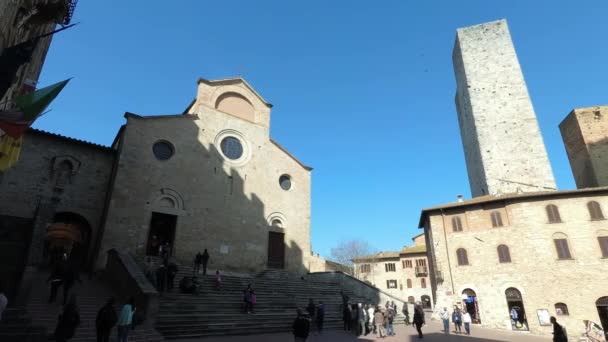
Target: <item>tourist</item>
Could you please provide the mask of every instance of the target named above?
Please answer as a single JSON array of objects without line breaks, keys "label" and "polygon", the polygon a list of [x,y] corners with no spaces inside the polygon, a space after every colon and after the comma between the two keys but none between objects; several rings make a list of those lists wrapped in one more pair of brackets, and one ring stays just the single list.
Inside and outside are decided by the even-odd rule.
[{"label": "tourist", "polygon": [[322,332],[323,328],[325,312],[325,306],[323,302],[319,302],[319,305],[317,306],[316,315],[316,321],[317,329],[319,333]]},{"label": "tourist", "polygon": [[385,316],[383,312],[381,310],[379,306],[378,306],[375,311],[373,318],[377,336],[383,338],[386,336],[384,327],[385,325]]},{"label": "tourist", "polygon": [[178,266],[174,263],[173,262],[168,265],[167,270],[167,290],[170,291],[173,289],[174,285],[175,278],[179,271]]},{"label": "tourist", "polygon": [[409,314],[408,304],[406,303],[403,304],[402,312],[404,316],[405,325],[410,325],[410,321]]},{"label": "tourist", "polygon": [[368,330],[366,331],[366,335],[372,332],[377,333],[374,324],[374,316],[375,312],[374,308],[372,304],[368,304],[367,307]]},{"label": "tourist", "polygon": [[424,312],[421,305],[416,305],[414,308],[413,323],[415,326],[419,336],[419,338],[423,338],[423,334],[421,328],[425,323],[425,319]]},{"label": "tourist", "polygon": [[[159,251],[159,241],[157,236],[155,235],[153,235],[150,242],[148,252],[149,255],[153,255],[154,253]],[[160,256],[160,253],[159,254]]]},{"label": "tourist", "polygon": [[343,330],[346,331],[351,331],[352,323],[352,310],[351,306],[347,303],[345,304],[343,303],[342,311],[343,317]]},{"label": "tourist", "polygon": [[81,285],[82,283],[79,274],[79,272],[76,266],[66,261],[65,272],[63,279],[64,292],[63,301],[64,306],[68,298],[69,292],[72,287],[77,280]]},{"label": "tourist", "polygon": [[207,267],[209,259],[209,257],[210,257],[208,252],[207,249],[205,249],[202,255],[203,274],[204,275],[206,275],[207,271]]},{"label": "tourist", "polygon": [[392,336],[395,335],[393,327],[393,321],[396,314],[396,312],[391,304],[386,311],[386,332],[388,336]]},{"label": "tourist", "polygon": [[167,269],[164,264],[160,264],[157,270],[156,271],[156,287],[158,291],[158,292],[163,293],[165,290],[166,285],[167,281]]},{"label": "tourist", "polygon": [[150,257],[147,257],[144,266],[144,273],[146,277],[152,284],[156,284],[156,282],[154,272],[154,266]]},{"label": "tourist", "polygon": [[[219,291],[220,289],[221,291],[221,285],[222,281],[221,274],[219,270],[216,270],[215,281],[215,289]],[[252,301],[253,303],[253,299],[252,297]],[[254,302],[253,304],[255,304]]]},{"label": "tourist", "polygon": [[97,342],[108,342],[111,331],[111,329],[116,325],[118,317],[114,308],[114,298],[110,298],[107,302],[98,312],[96,318],[96,322]]},{"label": "tourist", "polygon": [[553,324],[553,341],[556,342],[567,342],[568,340],[566,332],[564,328],[564,327],[559,324],[554,316],[551,316],[550,319],[551,324]]},{"label": "tourist", "polygon": [[349,297],[350,296],[346,295],[341,289],[340,294],[342,298],[342,302],[343,306],[347,306],[349,301]]},{"label": "tourist", "polygon": [[358,336],[364,335],[366,331],[366,321],[367,323],[366,313],[362,305],[362,303],[358,303],[358,305],[356,311],[357,327],[356,332]]},{"label": "tourist", "polygon": [[307,312],[311,321],[311,322],[315,322],[315,315],[316,307],[312,298],[310,298],[309,301],[308,305],[306,309]]},{"label": "tourist", "polygon": [[255,308],[257,301],[257,296],[254,290],[252,288],[251,293],[251,312],[254,313],[255,313]]},{"label": "tourist", "polygon": [[0,323],[2,320],[2,315],[8,304],[8,300],[4,292],[4,289],[1,283],[0,285]]},{"label": "tourist", "polygon": [[472,322],[471,316],[468,311],[465,311],[462,316],[462,320],[464,324],[465,331],[467,335],[470,335],[470,325]]},{"label": "tourist", "polygon": [[76,330],[80,323],[80,316],[76,304],[75,296],[71,296],[69,300],[63,309],[62,313],[59,315],[57,325],[54,332],[54,337],[56,342],[65,342],[70,340],[74,335]]},{"label": "tourist", "polygon": [[244,291],[244,299],[245,309],[245,313],[249,314],[252,313],[253,308],[252,297],[253,290],[250,283]]},{"label": "tourist", "polygon": [[198,252],[195,257],[194,262],[194,267],[193,272],[195,275],[199,273],[200,273],[200,266],[202,262],[202,254],[199,252]]},{"label": "tourist", "polygon": [[511,310],[510,313],[510,318],[511,316],[513,326],[516,326],[518,321],[518,313],[514,306]]},{"label": "tourist", "polygon": [[64,267],[65,269],[64,262],[60,261],[56,262],[47,280],[47,284],[50,281],[51,287],[49,298],[47,302],[52,303],[55,301],[57,293],[59,288],[63,283],[65,274]]},{"label": "tourist", "polygon": [[127,302],[123,306],[119,315],[117,324],[118,324],[117,330],[118,342],[128,342],[128,335],[129,331],[132,327],[133,323],[133,316],[136,310],[134,297],[130,297]]},{"label": "tourist", "polygon": [[441,311],[440,316],[443,322],[444,332],[444,334],[449,334],[449,318],[450,316],[448,312],[447,307],[444,307],[442,313]]},{"label": "tourist", "polygon": [[458,307],[454,307],[454,310],[452,314],[452,321],[454,324],[456,333],[462,333],[462,316],[459,308]]},{"label": "tourist", "polygon": [[308,337],[310,330],[310,323],[309,319],[302,314],[302,310],[298,308],[297,311],[297,316],[293,323],[292,327],[292,331],[294,336],[294,342],[305,342]]}]

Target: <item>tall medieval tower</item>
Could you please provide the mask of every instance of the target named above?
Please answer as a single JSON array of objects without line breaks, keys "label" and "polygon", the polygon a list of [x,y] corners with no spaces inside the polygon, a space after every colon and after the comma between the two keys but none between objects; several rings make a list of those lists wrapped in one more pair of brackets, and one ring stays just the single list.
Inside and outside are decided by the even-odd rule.
[{"label": "tall medieval tower", "polygon": [[555,181],[536,117],[510,35],[506,20],[500,20],[474,26],[458,29],[453,55],[454,69],[457,83],[456,104],[472,197],[493,194],[518,192],[556,190]]}]

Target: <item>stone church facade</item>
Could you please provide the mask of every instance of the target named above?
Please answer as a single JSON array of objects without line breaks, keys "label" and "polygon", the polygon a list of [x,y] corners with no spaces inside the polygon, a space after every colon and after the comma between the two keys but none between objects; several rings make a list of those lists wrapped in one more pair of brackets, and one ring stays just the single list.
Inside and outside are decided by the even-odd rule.
[{"label": "stone church facade", "polygon": [[[158,244],[169,243],[174,258],[189,264],[197,252],[209,249],[210,267],[226,270],[257,271],[267,268],[278,268],[304,273],[310,256],[310,167],[305,166],[270,137],[270,105],[242,78],[212,81],[199,79],[196,98],[182,115],[145,116],[125,113],[126,122],[119,131],[111,148],[33,129],[26,133],[19,162],[12,168],[0,174],[0,232],[6,237],[0,243],[5,263],[0,262],[0,273],[14,288],[27,264],[26,273],[46,261],[53,246],[49,244],[49,236],[76,240],[68,247],[86,269],[103,267],[107,251],[113,248],[141,256],[158,254]],[[12,261],[16,255],[25,263],[16,267]]]}]

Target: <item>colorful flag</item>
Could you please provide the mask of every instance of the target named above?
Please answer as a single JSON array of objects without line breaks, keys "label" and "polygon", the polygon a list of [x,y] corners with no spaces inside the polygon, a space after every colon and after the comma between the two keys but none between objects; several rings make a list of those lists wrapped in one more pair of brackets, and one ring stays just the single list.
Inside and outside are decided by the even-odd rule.
[{"label": "colorful flag", "polygon": [[3,135],[5,136],[0,137],[0,171],[4,171],[14,165],[18,160],[22,143],[23,135],[18,138],[14,138],[8,135]]}]

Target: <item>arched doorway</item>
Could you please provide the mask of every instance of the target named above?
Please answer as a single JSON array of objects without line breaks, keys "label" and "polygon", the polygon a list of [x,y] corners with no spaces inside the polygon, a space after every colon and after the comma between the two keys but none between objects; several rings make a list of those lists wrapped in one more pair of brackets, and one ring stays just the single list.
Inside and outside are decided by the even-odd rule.
[{"label": "arched doorway", "polygon": [[51,265],[62,257],[63,253],[67,254],[71,263],[82,268],[86,267],[88,259],[89,248],[91,236],[91,229],[88,221],[81,216],[77,214],[69,212],[59,212],[54,215],[53,222],[48,225],[46,239],[46,254]]},{"label": "arched doorway", "polygon": [[512,330],[528,331],[528,325],[525,311],[524,307],[523,298],[520,291],[515,288],[508,288],[505,292],[508,308],[509,316],[511,320]]},{"label": "arched doorway", "polygon": [[[608,296],[607,296],[599,298],[596,302],[596,306],[600,320],[600,323],[605,333],[608,335]],[[606,336],[607,338],[608,340],[608,336]]]},{"label": "arched doorway", "polygon": [[477,298],[475,290],[468,288],[462,291],[462,296],[463,308],[470,314],[471,318],[473,324],[481,324],[479,312],[479,307]]},{"label": "arched doorway", "polygon": [[430,296],[426,295],[422,295],[421,298],[422,304],[424,309],[431,309],[431,303]]}]

